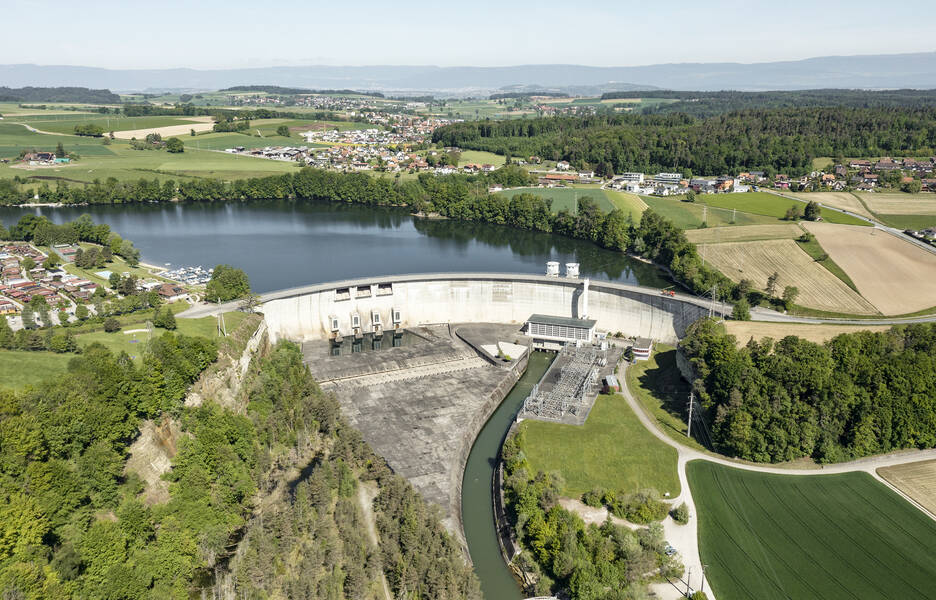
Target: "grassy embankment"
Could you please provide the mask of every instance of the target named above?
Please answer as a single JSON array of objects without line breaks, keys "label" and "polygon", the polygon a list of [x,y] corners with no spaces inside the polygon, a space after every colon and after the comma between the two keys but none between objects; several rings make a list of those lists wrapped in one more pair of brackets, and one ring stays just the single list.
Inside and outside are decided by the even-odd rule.
[{"label": "grassy embankment", "polygon": [[525,438],[524,452],[532,467],[537,471],[561,473],[565,483],[562,494],[576,498],[595,487],[607,490],[633,492],[650,487],[674,497],[679,494],[680,488],[677,472],[677,454],[675,449],[663,443],[644,428],[621,394],[599,396],[584,426],[577,426],[526,420],[520,426]]},{"label": "grassy embankment", "polygon": [[[649,415],[656,420],[660,429],[679,443],[701,450],[707,449],[695,438],[687,438],[687,411],[690,386],[682,378],[676,364],[676,348],[658,343],[654,345],[655,351],[648,361],[639,361],[635,364],[627,367],[623,382]],[[695,428],[695,435],[699,436],[699,428]]]},{"label": "grassy embankment", "polygon": [[862,599],[897,599],[931,597],[936,566],[928,549],[936,546],[936,523],[864,472],[811,476],[774,475],[741,470],[695,460],[687,465],[687,473],[698,513],[700,552],[710,582],[718,597],[739,600],[776,600],[792,598]]}]

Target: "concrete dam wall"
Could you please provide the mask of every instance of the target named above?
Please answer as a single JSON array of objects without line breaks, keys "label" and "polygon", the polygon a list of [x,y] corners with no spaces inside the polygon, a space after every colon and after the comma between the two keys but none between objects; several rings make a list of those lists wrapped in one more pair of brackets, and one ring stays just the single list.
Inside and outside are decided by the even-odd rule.
[{"label": "concrete dam wall", "polygon": [[689,296],[663,296],[658,289],[591,280],[587,292],[587,308],[583,298],[584,280],[549,276],[508,274],[447,274],[391,276],[330,283],[266,294],[263,309],[272,339],[306,341],[331,338],[330,316],[337,317],[341,335],[352,335],[352,315],[358,315],[364,332],[372,331],[372,311],[377,312],[385,330],[393,329],[393,311],[399,311],[400,328],[443,323],[523,323],[531,314],[540,313],[558,316],[596,319],[598,331],[650,338],[674,345],[691,323],[708,313],[709,301]]}]

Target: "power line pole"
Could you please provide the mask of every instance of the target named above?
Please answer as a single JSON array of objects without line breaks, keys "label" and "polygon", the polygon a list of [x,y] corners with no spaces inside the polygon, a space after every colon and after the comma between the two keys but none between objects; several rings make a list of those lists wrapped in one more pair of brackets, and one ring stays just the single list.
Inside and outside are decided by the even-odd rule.
[{"label": "power line pole", "polygon": [[703,223],[707,223],[707,205],[703,205]]},{"label": "power line pole", "polygon": [[[694,401],[694,392],[691,391],[690,393],[689,412],[687,426],[687,437],[691,438],[691,430],[692,416]],[[691,567],[690,572],[691,574]]]},{"label": "power line pole", "polygon": [[691,579],[691,576],[692,566],[688,567],[687,580],[687,588],[686,595],[687,599],[690,595],[690,591],[691,587],[690,583]]}]

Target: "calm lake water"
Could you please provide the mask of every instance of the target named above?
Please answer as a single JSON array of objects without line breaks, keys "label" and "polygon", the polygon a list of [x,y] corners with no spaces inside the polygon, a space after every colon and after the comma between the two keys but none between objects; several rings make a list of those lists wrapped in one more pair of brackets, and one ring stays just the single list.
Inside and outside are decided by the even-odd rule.
[{"label": "calm lake water", "polygon": [[527,232],[501,226],[413,218],[405,210],[368,208],[354,205],[283,201],[256,201],[247,203],[135,204],[57,208],[0,207],[0,221],[9,228],[24,214],[42,214],[59,223],[75,219],[85,212],[137,245],[144,261],[159,265],[212,267],[223,262],[246,270],[254,291],[264,292],[308,284],[379,275],[439,272],[490,272],[543,273],[546,261],[580,262],[582,277],[665,286],[656,268],[588,243],[553,235]]}]

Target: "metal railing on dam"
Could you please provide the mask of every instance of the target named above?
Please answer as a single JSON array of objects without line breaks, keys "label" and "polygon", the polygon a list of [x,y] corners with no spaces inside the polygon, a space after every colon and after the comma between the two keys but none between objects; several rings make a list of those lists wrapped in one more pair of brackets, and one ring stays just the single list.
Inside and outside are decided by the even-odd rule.
[{"label": "metal railing on dam", "polygon": [[[649,337],[667,343],[676,343],[691,323],[710,312],[713,306],[711,300],[683,294],[668,295],[655,288],[612,282],[591,280],[586,293],[583,279],[524,274],[494,273],[437,273],[382,276],[297,287],[261,295],[264,311],[272,339],[314,340],[333,336],[336,322],[341,335],[353,334],[355,322],[364,331],[370,331],[376,319],[383,328],[412,327],[425,324],[486,322],[501,323],[523,323],[533,312],[559,316],[582,317],[597,319],[599,330],[631,336]],[[714,304],[716,312],[731,310],[725,304]],[[588,294],[587,303],[581,296]]]}]

